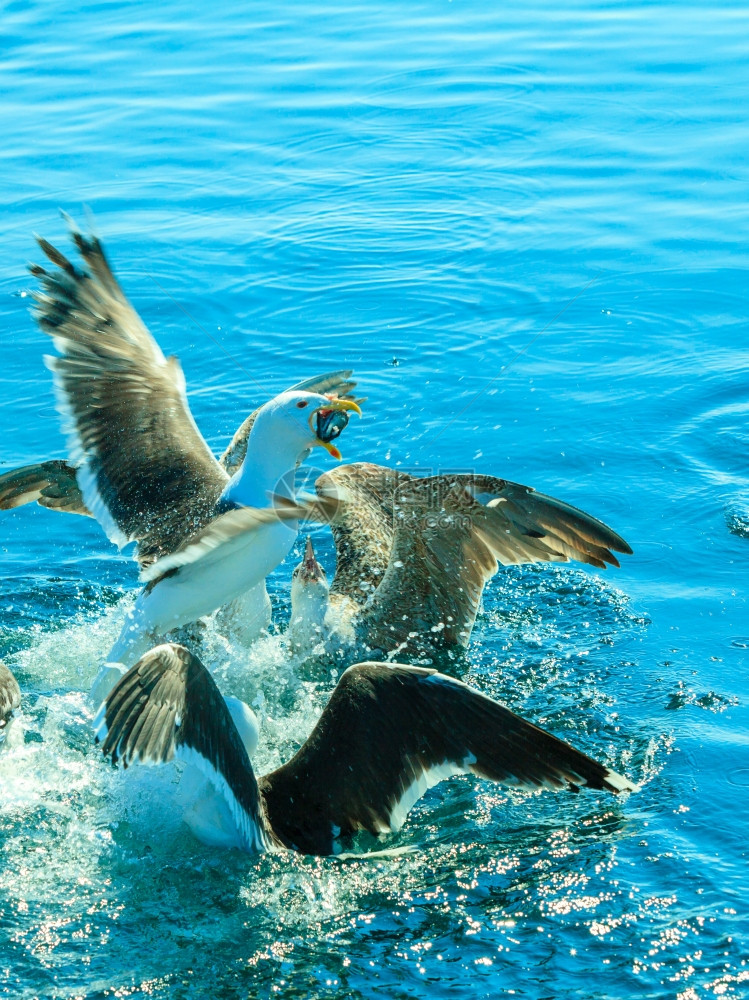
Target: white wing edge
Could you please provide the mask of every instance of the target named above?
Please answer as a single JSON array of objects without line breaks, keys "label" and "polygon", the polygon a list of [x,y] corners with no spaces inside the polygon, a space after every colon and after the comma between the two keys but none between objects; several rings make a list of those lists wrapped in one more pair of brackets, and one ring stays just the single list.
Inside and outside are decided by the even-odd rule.
[{"label": "white wing edge", "polygon": [[[53,383],[58,413],[62,419],[62,429],[65,434],[70,464],[76,469],[76,477],[86,506],[100,525],[110,541],[121,549],[134,539],[127,537],[117,524],[98,490],[95,476],[89,467],[87,456],[78,432],[77,424],[68,400],[68,396],[57,370],[57,358],[50,355],[44,355],[44,362],[53,375]],[[64,354],[64,341],[55,337],[55,346]]]},{"label": "white wing edge", "polygon": [[[279,849],[269,839],[263,830],[243,808],[236,798],[223,774],[217,770],[209,760],[193,748],[182,745],[175,748],[174,756],[189,765],[197,768],[210,782],[227,803],[236,826],[242,848],[249,853],[261,853]],[[98,742],[103,743],[107,736],[108,730],[106,724],[106,702],[99,709],[92,724]],[[139,764],[147,766],[158,766],[166,762],[148,758],[135,754],[128,765]],[[175,732],[179,727],[182,720],[178,717],[175,723]],[[124,769],[119,761],[117,766]]]},{"label": "white wing edge", "polygon": [[204,774],[228,805],[237,828],[242,848],[249,853],[264,853],[275,849],[265,832],[242,807],[236,798],[223,774],[215,769],[209,760],[193,748],[182,745],[176,749],[176,756],[188,764],[196,767]]},{"label": "white wing edge", "polygon": [[429,768],[422,768],[421,774],[414,779],[391,809],[388,826],[378,831],[380,833],[398,832],[405,822],[409,812],[426,791],[443,780],[453,777],[470,773],[470,764],[475,763],[476,758],[469,754],[462,762],[443,761],[443,763]]},{"label": "white wing edge", "polygon": [[146,583],[157,579],[170,570],[177,569],[197,562],[224,545],[236,540],[249,541],[249,536],[264,525],[285,522],[293,529],[293,522],[301,515],[298,509],[258,508],[243,507],[220,515],[192,542],[188,542],[184,548],[163,557],[141,571],[140,581]]}]

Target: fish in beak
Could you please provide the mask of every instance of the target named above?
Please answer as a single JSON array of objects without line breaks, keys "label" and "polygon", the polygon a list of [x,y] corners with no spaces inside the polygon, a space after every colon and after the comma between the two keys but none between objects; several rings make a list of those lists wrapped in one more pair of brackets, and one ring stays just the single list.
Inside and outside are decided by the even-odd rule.
[{"label": "fish in beak", "polygon": [[349,420],[349,413],[353,412],[360,416],[362,412],[358,404],[352,400],[340,398],[331,398],[327,404],[316,409],[310,416],[310,426],[316,437],[316,444],[324,448],[337,460],[341,459],[342,455],[338,448],[332,443],[340,434],[347,425]]}]

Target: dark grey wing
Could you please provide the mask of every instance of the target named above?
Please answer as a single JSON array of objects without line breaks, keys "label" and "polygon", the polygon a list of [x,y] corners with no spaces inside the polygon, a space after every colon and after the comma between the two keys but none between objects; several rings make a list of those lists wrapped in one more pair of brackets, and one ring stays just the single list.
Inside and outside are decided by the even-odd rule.
[{"label": "dark grey wing", "polygon": [[46,462],[16,469],[0,475],[0,509],[12,509],[35,501],[41,506],[57,510],[81,515],[92,516],[85,504],[82,494],[77,482],[76,470],[63,460],[51,460]]},{"label": "dark grey wing", "polygon": [[201,769],[227,801],[246,850],[265,851],[272,845],[272,837],[267,828],[252,765],[224,700],[211,676],[199,660],[181,645],[165,644],[150,650],[119,680],[100,709],[94,721],[96,737],[104,754],[125,767],[135,763],[155,765],[169,762],[176,756]]},{"label": "dark grey wing", "polygon": [[85,265],[81,271],[44,239],[38,243],[55,268],[30,267],[43,286],[36,295],[36,316],[42,331],[52,337],[61,356],[47,359],[54,376],[59,408],[68,434],[69,456],[75,468],[85,504],[117,545],[137,540],[139,561],[144,564],[175,548],[181,540],[209,518],[228,479],[196,427],[186,400],[183,375],[177,360],[164,355],[125,296],[111,270],[98,239],[71,233]]},{"label": "dark grey wing", "polygon": [[613,552],[631,555],[633,551],[626,541],[603,522],[572,505],[538,492],[532,488],[489,476],[468,475],[455,477],[456,481],[474,495],[484,508],[481,530],[485,533],[499,562],[503,565],[533,561],[562,561],[575,560],[603,569],[609,564],[618,567],[620,563]]},{"label": "dark grey wing", "polygon": [[[352,370],[341,370],[303,380],[284,391],[304,391],[322,394],[332,394],[339,398],[353,399],[357,404],[364,401],[353,396],[352,391],[357,383],[350,380]],[[248,438],[260,408],[259,406],[243,422],[235,433],[230,443],[220,458],[220,463],[231,477],[241,466],[246,454]]]},{"label": "dark grey wing", "polygon": [[20,705],[21,699],[21,694],[19,686],[14,676],[8,668],[0,660],[0,744],[4,741],[8,726],[14,713]]},{"label": "dark grey wing", "polygon": [[370,662],[346,670],[309,738],[291,761],[259,780],[272,829],[288,845],[309,853],[331,853],[335,837],[363,830],[378,834],[399,829],[411,807],[429,786],[451,775],[471,773],[495,781],[535,788],[542,786],[605,789],[613,793],[637,788],[623,777],[463,683],[430,669]]},{"label": "dark grey wing", "polygon": [[342,502],[330,524],[336,548],[336,570],[331,586],[331,595],[346,598],[358,606],[363,605],[380,584],[391,559],[394,531],[394,503],[397,485],[411,479],[407,474],[370,463],[356,463],[337,467],[319,477],[314,485],[320,497],[339,498]]},{"label": "dark grey wing", "polygon": [[372,649],[395,650],[415,639],[417,645],[425,635],[432,646],[468,643],[485,583],[496,573],[498,566],[537,561],[563,562],[574,559],[603,569],[606,564],[620,565],[611,550],[632,553],[626,541],[600,521],[578,509],[526,487],[489,476],[471,475],[449,475],[400,481],[394,501],[394,534],[392,555],[379,588],[364,611],[361,623],[366,641]]}]

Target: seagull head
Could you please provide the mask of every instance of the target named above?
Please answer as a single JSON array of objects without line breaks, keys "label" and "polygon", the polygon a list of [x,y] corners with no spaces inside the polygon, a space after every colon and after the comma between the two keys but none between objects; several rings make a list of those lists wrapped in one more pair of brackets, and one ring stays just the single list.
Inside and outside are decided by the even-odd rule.
[{"label": "seagull head", "polygon": [[278,437],[286,440],[300,454],[314,447],[322,447],[338,460],[343,456],[333,442],[346,426],[351,412],[361,415],[359,404],[350,399],[299,391],[288,391],[277,396],[263,407],[258,415],[258,420],[272,416],[277,424]]},{"label": "seagull head", "polygon": [[292,578],[292,588],[295,583],[300,587],[308,587],[316,586],[324,587],[327,593],[328,588],[327,577],[324,569],[316,558],[311,538],[307,536],[304,557],[294,570]]},{"label": "seagull head", "polygon": [[329,600],[329,585],[325,571],[316,558],[311,540],[308,536],[306,543],[304,557],[301,563],[295,567],[292,577],[291,594],[291,621],[292,645],[301,647],[318,641],[322,633]]}]

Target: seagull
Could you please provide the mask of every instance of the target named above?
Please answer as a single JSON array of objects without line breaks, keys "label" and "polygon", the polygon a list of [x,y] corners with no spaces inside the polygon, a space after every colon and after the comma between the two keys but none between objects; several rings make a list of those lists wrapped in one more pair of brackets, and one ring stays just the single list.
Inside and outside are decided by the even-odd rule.
[{"label": "seagull", "polygon": [[[74,466],[64,460],[54,459],[12,470],[0,475],[0,510],[9,510],[34,502],[48,509],[94,518],[84,500]],[[270,601],[264,582],[220,611],[221,628],[227,628],[247,646],[269,625],[271,614]],[[148,566],[161,554],[169,554],[187,539],[180,534],[185,522],[172,523],[168,509],[157,511],[158,495],[152,499],[155,526],[173,530],[164,530],[156,545],[142,550],[136,545],[134,555],[142,569]],[[364,400],[354,398],[352,392],[356,385],[350,378],[351,370],[341,370],[303,380],[290,387],[287,392],[303,391],[350,399],[360,405]],[[226,481],[239,470],[245,457],[249,435],[259,411],[259,406],[243,422],[218,461],[226,473]],[[145,529],[140,507],[136,506],[127,515],[136,526],[134,532],[136,539],[144,536]],[[330,434],[340,433],[343,412],[338,415],[338,424],[331,424]]]},{"label": "seagull", "polygon": [[[578,791],[582,786],[617,793],[638,790],[634,783],[462,682],[430,669],[394,663],[363,662],[346,669],[310,736],[288,763],[257,779],[249,757],[256,728],[243,722],[252,711],[245,706],[239,721],[250,737],[241,735],[213,679],[199,659],[182,646],[167,643],[150,650],[117,683],[93,720],[96,737],[105,756],[126,768],[133,764],[160,765],[177,758],[202,771],[214,788],[213,796],[204,794],[190,825],[203,840],[254,852],[292,850],[314,855],[338,853],[341,840],[363,830],[378,835],[399,831],[414,803],[436,782],[455,775],[467,774],[532,789],[544,786]],[[212,830],[213,816],[221,818]]]},{"label": "seagull", "polygon": [[353,643],[356,634],[351,626],[351,618],[348,619],[349,628],[345,632],[340,616],[335,626],[333,620],[334,614],[331,610],[330,585],[324,568],[317,560],[311,537],[307,535],[303,559],[293,570],[290,593],[291,601],[291,613],[289,626],[286,633],[286,641],[292,653],[305,655],[321,644],[327,643],[335,632],[338,639]]},{"label": "seagull", "polygon": [[[286,557],[296,539],[299,510],[306,516],[305,508],[296,508],[296,516],[282,515],[269,503],[269,496],[295,503],[294,470],[306,452],[319,442],[320,430],[311,430],[307,415],[328,420],[328,415],[357,405],[345,400],[331,400],[306,393],[285,393],[263,406],[250,435],[246,458],[214,508],[212,520],[193,534],[173,553],[162,557],[141,572],[140,579],[146,584],[127,618],[108,660],[129,666],[160,637],[170,630],[192,622],[248,594],[255,588],[263,587],[266,576]],[[245,511],[246,517],[231,516]],[[268,517],[259,517],[264,510]]]},{"label": "seagull", "polygon": [[34,295],[39,328],[52,338],[59,356],[47,358],[68,437],[69,454],[85,506],[120,547],[135,540],[147,582],[108,659],[129,666],[165,632],[193,621],[243,596],[259,623],[267,624],[269,613],[264,577],[285,557],[296,535],[293,521],[263,524],[244,545],[222,546],[227,565],[203,559],[201,580],[196,580],[184,561],[166,575],[162,562],[200,538],[204,544],[227,511],[246,506],[267,507],[269,492],[293,500],[293,470],[318,445],[340,459],[338,448],[332,443],[346,424],[349,412],[362,413],[358,404],[351,399],[297,389],[281,394],[259,408],[246,435],[241,427],[224,463],[237,470],[230,476],[213,455],[194,422],[186,401],[184,376],[176,358],[166,358],[123,293],[109,265],[99,240],[72,229],[72,237],[84,264],[80,270],[47,240],[39,239],[40,248],[55,267],[30,266],[42,286]]},{"label": "seagull", "polygon": [[341,641],[361,643],[367,652],[396,657],[468,646],[485,584],[494,576],[499,566],[532,562],[565,562],[572,559],[600,568],[620,565],[613,552],[632,554],[629,544],[605,524],[575,507],[521,485],[487,475],[459,474],[419,478],[366,462],[339,467],[319,477],[315,485],[320,497],[342,498],[331,521],[336,550],[336,570],[330,585],[308,538],[304,558],[292,575],[289,645],[296,652],[308,651],[332,638],[340,651]]},{"label": "seagull", "polygon": [[21,701],[21,694],[19,686],[14,676],[8,667],[0,660],[0,747],[4,743],[11,724]]}]

